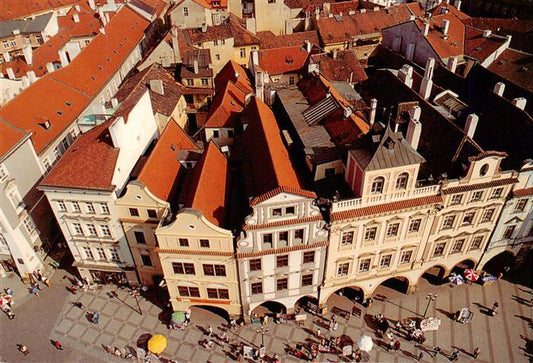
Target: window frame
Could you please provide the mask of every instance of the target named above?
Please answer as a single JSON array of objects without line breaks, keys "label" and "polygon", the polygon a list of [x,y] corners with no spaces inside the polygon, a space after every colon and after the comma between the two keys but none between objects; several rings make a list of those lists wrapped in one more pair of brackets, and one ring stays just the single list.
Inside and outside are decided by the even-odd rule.
[{"label": "window frame", "polygon": [[341,234],[341,246],[352,245],[353,243],[354,235],[354,231],[346,231]]},{"label": "window frame", "polygon": [[373,227],[367,227],[365,228],[364,237],[364,242],[374,241],[376,240],[377,232],[377,227],[375,226]]},{"label": "window frame", "polygon": [[252,271],[258,271],[262,269],[262,259],[260,258],[258,259],[253,259],[249,260],[249,270]]},{"label": "window frame", "polygon": [[287,254],[283,254],[285,255],[280,255],[276,256],[276,264],[277,268],[279,268],[288,267],[289,263],[289,255]]},{"label": "window frame", "polygon": [[307,252],[303,252],[302,262],[303,264],[310,263],[314,263],[315,261],[315,251],[305,251]]},{"label": "window frame", "polygon": [[349,272],[350,264],[350,262],[342,262],[337,264],[337,272],[336,276],[348,276]]},{"label": "window frame", "polygon": [[313,273],[309,273],[307,274],[301,275],[301,287],[313,286],[314,275]]},{"label": "window frame", "polygon": [[252,282],[250,285],[251,290],[251,295],[256,295],[263,294],[263,282],[261,281],[257,282]]},{"label": "window frame", "polygon": [[[387,268],[391,267],[393,254],[385,254],[380,256],[380,260],[379,267],[382,268]],[[385,260],[388,263],[384,263]]]},{"label": "window frame", "polygon": [[[288,290],[288,278],[284,277],[276,279],[276,291],[281,291]],[[281,284],[281,288],[280,286]]]},{"label": "window frame", "polygon": [[409,173],[405,172],[402,172],[402,173],[398,175],[397,180],[396,178],[395,190],[405,190],[407,187],[409,179]]},{"label": "window frame", "polygon": [[399,222],[392,222],[394,223],[390,223],[387,225],[387,229],[386,236],[387,238],[396,237],[398,236],[400,224]]},{"label": "window frame", "polygon": [[[413,250],[405,250],[401,251],[399,264],[401,265],[403,264],[407,264],[411,263],[411,261],[413,254]],[[409,255],[408,256],[408,258],[406,261],[405,256]]]},{"label": "window frame", "polygon": [[385,178],[382,176],[376,176],[372,181],[371,185],[370,194],[382,194],[384,189],[385,182]]},{"label": "window frame", "polygon": [[421,222],[422,224],[422,218],[415,218],[410,220],[408,228],[408,233],[416,233],[420,232]]}]

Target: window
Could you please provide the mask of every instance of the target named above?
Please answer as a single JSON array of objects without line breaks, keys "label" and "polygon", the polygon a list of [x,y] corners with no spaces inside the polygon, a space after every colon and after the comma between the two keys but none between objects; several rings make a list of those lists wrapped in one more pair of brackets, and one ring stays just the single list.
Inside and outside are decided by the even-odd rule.
[{"label": "window", "polygon": [[472,195],[470,200],[471,202],[480,201],[482,199],[483,195],[483,191],[475,191]]},{"label": "window", "polygon": [[107,260],[107,259],[104,249],[101,247],[97,247],[96,249],[98,256],[99,260]]},{"label": "window", "polygon": [[201,85],[206,86],[208,85],[208,79],[202,78],[201,81]]},{"label": "window", "polygon": [[294,241],[296,244],[300,244],[303,243],[303,239],[304,231],[303,229],[298,229],[294,231]]},{"label": "window", "polygon": [[303,255],[303,263],[313,263],[315,260],[315,251],[311,251],[309,252],[304,252]]},{"label": "window", "polygon": [[81,213],[81,210],[78,202],[74,201],[73,200],[72,205],[73,211],[77,213]]},{"label": "window", "polygon": [[134,235],[137,243],[140,244],[146,244],[146,242],[144,234],[142,231],[134,231]]},{"label": "window", "polygon": [[214,46],[218,46],[218,40],[216,39],[213,41],[214,45]]},{"label": "window", "polygon": [[461,194],[457,194],[452,196],[451,203],[449,204],[453,205],[456,205],[461,204],[463,195]]},{"label": "window", "polygon": [[295,81],[295,77],[293,76],[289,76],[289,85],[294,85]]},{"label": "window", "polygon": [[240,48],[240,56],[241,58],[245,58],[246,56],[246,49],[244,48]]},{"label": "window", "polygon": [[277,279],[276,284],[276,291],[288,290],[288,278],[279,278],[281,279]]},{"label": "window", "polygon": [[279,232],[279,246],[277,247],[284,247],[288,246],[288,231],[282,231],[284,232]]},{"label": "window", "polygon": [[419,232],[421,224],[421,218],[419,218],[411,220],[408,228],[408,232],[411,233]]},{"label": "window", "polygon": [[209,240],[205,239],[200,239],[200,247],[204,248],[208,248],[210,247],[210,243]]},{"label": "window", "polygon": [[479,171],[480,176],[485,176],[487,174],[489,167],[489,165],[488,164],[484,164],[480,169],[480,173]]},{"label": "window", "polygon": [[261,259],[252,259],[254,260],[250,260],[249,265],[250,263],[250,271],[256,271],[261,270]]},{"label": "window", "polygon": [[465,225],[471,225],[473,221],[475,214],[475,212],[466,212],[463,218],[462,224]]},{"label": "window", "polygon": [[524,211],[528,201],[528,199],[519,199],[514,209],[514,212],[520,212]]},{"label": "window", "polygon": [[464,245],[465,239],[460,239],[455,241],[452,247],[451,253],[459,253],[461,252]]},{"label": "window", "polygon": [[100,207],[103,214],[110,214],[110,213],[107,203],[100,203]]},{"label": "window", "polygon": [[266,233],[268,234],[263,234],[263,244],[267,245],[271,245],[268,247],[272,248],[272,233]]},{"label": "window", "polygon": [[491,199],[500,198],[502,196],[503,192],[503,187],[498,187],[500,188],[496,188],[492,191],[491,198]]},{"label": "window", "polygon": [[347,245],[351,245],[353,242],[354,232],[352,231],[348,231],[350,232],[343,232],[342,235],[341,240],[341,244],[342,246]]},{"label": "window", "polygon": [[325,177],[327,178],[335,176],[335,168],[326,168],[325,171]]},{"label": "window", "polygon": [[39,44],[42,44],[43,42],[43,40],[41,36],[36,36],[36,39]]},{"label": "window", "polygon": [[410,263],[413,251],[411,250],[407,251],[403,251],[400,258],[400,264],[405,264]]},{"label": "window", "polygon": [[224,265],[203,264],[203,269],[205,277],[206,276],[226,276],[226,270],[225,265]]},{"label": "window", "polygon": [[234,131],[232,130],[227,130],[227,134],[228,138],[233,138],[234,136]]},{"label": "window", "polygon": [[252,295],[255,294],[262,294],[263,290],[263,287],[262,282],[251,283],[251,291]]},{"label": "window", "polygon": [[94,256],[90,247],[84,246],[86,247],[83,247],[84,252],[86,259],[89,259],[94,260]]},{"label": "window", "polygon": [[370,241],[375,240],[377,229],[377,227],[370,227],[365,230],[364,241]]},{"label": "window", "polygon": [[19,206],[22,201],[22,200],[19,193],[15,186],[12,186],[8,193],[8,196],[13,206],[16,208]]},{"label": "window", "polygon": [[65,201],[59,201],[57,202],[59,210],[60,211],[64,212],[67,211],[66,206],[64,202]]},{"label": "window", "polygon": [[453,215],[451,216],[447,216],[444,218],[443,225],[443,229],[446,229],[453,228],[454,220],[455,220],[455,216]]},{"label": "window", "polygon": [[278,268],[283,267],[289,266],[288,265],[288,255],[281,255],[276,257],[277,265]]},{"label": "window", "polygon": [[187,86],[193,86],[194,84],[194,80],[192,79],[186,79]]},{"label": "window", "polygon": [[338,264],[337,272],[337,276],[347,276],[349,271],[349,262],[345,262],[347,263],[342,263]]},{"label": "window", "polygon": [[112,248],[110,249],[111,257],[111,261],[117,262],[121,262],[118,250],[114,248]]},{"label": "window", "polygon": [[94,224],[87,224],[87,228],[89,233],[89,236],[97,236],[97,232],[96,228]]},{"label": "window", "polygon": [[369,271],[370,267],[371,259],[369,258],[364,258],[366,259],[361,259],[359,263],[359,272],[364,272]]},{"label": "window", "polygon": [[482,223],[486,222],[490,222],[491,221],[494,214],[495,210],[494,208],[492,208],[484,210],[482,217],[480,222]]},{"label": "window", "polygon": [[390,223],[387,229],[387,237],[393,237],[398,235],[399,223],[392,223],[391,225]]},{"label": "window", "polygon": [[215,59],[218,61],[220,61],[220,55],[219,54],[215,54]]},{"label": "window", "polygon": [[157,214],[156,210],[150,209],[148,209],[147,212],[149,218],[157,218]]},{"label": "window", "polygon": [[224,45],[225,45],[225,39],[221,39],[221,44]]},{"label": "window", "polygon": [[15,47],[17,46],[17,44],[16,40],[12,40],[9,42],[10,46]]},{"label": "window", "polygon": [[68,146],[69,146],[67,137],[66,137],[62,139],[61,144],[63,148],[64,151],[65,149],[65,152],[68,148]]},{"label": "window", "polygon": [[189,244],[188,239],[181,238],[180,237],[179,242],[180,247],[189,247]]},{"label": "window", "polygon": [[213,138],[219,138],[219,132],[218,130],[214,130],[213,133]]},{"label": "window", "polygon": [[9,43],[7,41],[3,41],[2,44],[2,45],[4,49],[9,47]]},{"label": "window", "polygon": [[378,194],[383,192],[384,183],[385,181],[384,177],[378,177],[374,179],[371,186],[371,194]]},{"label": "window", "polygon": [[141,259],[144,266],[153,266],[153,264],[150,256],[148,255],[141,255]]},{"label": "window", "polygon": [[208,298],[215,299],[229,299],[229,290],[227,289],[207,288],[207,292]]},{"label": "window", "polygon": [[295,215],[295,207],[287,207],[285,210],[285,214],[288,215]]},{"label": "window", "polygon": [[61,152],[58,145],[53,151],[54,157],[54,162],[60,159],[61,155]]},{"label": "window", "polygon": [[33,221],[29,216],[25,216],[23,220],[23,223],[27,232],[30,234],[34,232],[36,228],[36,227]]},{"label": "window", "polygon": [[137,216],[139,216],[139,212],[137,208],[129,208],[130,217],[131,216],[139,217]]},{"label": "window", "polygon": [[313,274],[305,274],[307,275],[302,275],[301,285],[302,287],[307,286],[311,286],[313,283]]},{"label": "window", "polygon": [[405,172],[399,175],[396,181],[396,189],[406,189],[409,177],[409,174]]},{"label": "window", "polygon": [[433,255],[434,257],[439,256],[443,256],[444,251],[446,244],[447,243],[437,243],[435,246],[434,252]]},{"label": "window", "polygon": [[101,231],[103,236],[106,237],[111,237],[111,233],[110,228],[106,225],[100,225]]},{"label": "window", "polygon": [[2,181],[2,182],[6,179],[8,175],[6,169],[5,170],[4,166],[0,166],[0,181]]},{"label": "window", "polygon": [[380,264],[380,268],[390,267],[392,256],[392,254],[388,254],[390,255],[385,255],[381,257]]},{"label": "window", "polygon": [[516,227],[516,225],[510,225],[512,226],[508,226],[505,230],[503,236],[504,239],[508,239],[512,238],[513,233]]},{"label": "window", "polygon": [[470,247],[470,250],[475,250],[480,249],[483,240],[483,236],[475,236],[473,240]]},{"label": "window", "polygon": [[190,297],[194,297],[198,298],[200,297],[200,293],[198,288],[197,287],[185,286],[178,286],[178,291],[180,296]]},{"label": "window", "polygon": [[74,231],[76,235],[84,235],[84,233],[80,223],[73,223],[72,226],[73,224]]},{"label": "window", "polygon": [[189,263],[173,262],[172,264],[173,270],[175,274],[180,274],[195,275],[195,270],[194,265],[193,263]]},{"label": "window", "polygon": [[183,14],[184,16],[188,16],[189,15],[189,11],[188,7],[183,7]]},{"label": "window", "polygon": [[272,209],[272,216],[276,217],[277,216],[282,216],[282,209],[280,208],[276,208]]},{"label": "window", "polygon": [[92,203],[88,202],[86,204],[87,213],[91,214],[95,214],[95,209]]}]

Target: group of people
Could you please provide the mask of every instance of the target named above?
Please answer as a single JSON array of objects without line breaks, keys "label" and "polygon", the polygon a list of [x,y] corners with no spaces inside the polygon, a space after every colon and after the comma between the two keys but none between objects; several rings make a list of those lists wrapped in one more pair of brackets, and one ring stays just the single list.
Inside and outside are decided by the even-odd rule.
[{"label": "group of people", "polygon": [[10,320],[14,319],[16,315],[11,311],[12,307],[13,303],[14,305],[13,298],[13,291],[9,288],[4,289],[5,294],[0,294],[0,306],[1,310],[5,313]]}]

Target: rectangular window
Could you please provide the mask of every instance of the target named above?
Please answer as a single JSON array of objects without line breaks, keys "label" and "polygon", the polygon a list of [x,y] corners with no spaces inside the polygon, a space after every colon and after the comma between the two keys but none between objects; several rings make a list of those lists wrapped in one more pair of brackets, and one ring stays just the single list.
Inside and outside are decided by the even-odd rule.
[{"label": "rectangular window", "polygon": [[180,274],[195,275],[195,270],[194,265],[193,263],[189,263],[173,262],[172,264],[173,270],[175,274]]},{"label": "rectangular window", "polygon": [[413,251],[411,250],[407,251],[403,251],[400,258],[400,264],[405,264],[410,263],[412,256]]},{"label": "rectangular window", "polygon": [[198,298],[200,297],[200,293],[198,288],[197,287],[185,286],[178,286],[178,291],[180,296],[190,297],[194,297]]},{"label": "rectangular window", "polygon": [[219,132],[218,130],[214,130],[213,133],[213,138],[219,138]]},{"label": "rectangular window", "polygon": [[225,265],[202,264],[204,265],[203,266],[204,275],[209,276],[226,276],[226,270]]},{"label": "rectangular window", "polygon": [[288,265],[288,255],[281,255],[276,257],[277,265],[278,268],[283,267],[289,266]]},{"label": "rectangular window", "polygon": [[104,249],[101,247],[97,247],[96,250],[100,261],[101,260],[107,260],[107,259]]},{"label": "rectangular window", "polygon": [[2,182],[7,178],[8,174],[6,170],[3,165],[0,165],[0,181],[2,181]]},{"label": "rectangular window", "polygon": [[139,216],[139,212],[137,208],[129,208],[130,217],[131,216],[139,217],[137,216]]},{"label": "rectangular window", "polygon": [[89,233],[89,236],[97,236],[97,232],[96,228],[94,224],[87,224],[87,228]]},{"label": "rectangular window", "polygon": [[391,223],[393,224],[389,224],[387,228],[387,237],[392,237],[397,236],[399,228],[399,223]]},{"label": "rectangular window", "polygon": [[87,213],[91,214],[95,214],[95,209],[92,203],[88,202],[86,204]]},{"label": "rectangular window", "polygon": [[284,247],[288,246],[288,231],[282,231],[284,232],[279,232],[279,244],[278,248],[280,247]]},{"label": "rectangular window", "polygon": [[221,39],[221,44],[224,45],[225,45],[225,39]]},{"label": "rectangular window", "polygon": [[194,84],[194,80],[192,79],[186,79],[187,86],[193,86]]},{"label": "rectangular window", "polygon": [[288,290],[288,278],[279,278],[281,279],[277,279],[276,284],[276,291]]},{"label": "rectangular window", "polygon": [[473,222],[475,214],[475,212],[466,212],[463,218],[462,224],[465,225],[471,225]]},{"label": "rectangular window", "polygon": [[208,79],[202,78],[201,81],[201,85],[206,86],[208,85]]},{"label": "rectangular window", "polygon": [[112,248],[110,249],[111,257],[111,261],[117,262],[121,262],[118,250],[114,248]]},{"label": "rectangular window", "polygon": [[304,231],[303,229],[298,229],[294,231],[294,240],[295,244],[301,244],[303,243],[303,239]]},{"label": "rectangular window", "polygon": [[261,259],[254,259],[249,261],[250,267],[250,271],[256,271],[261,270]]},{"label": "rectangular window", "polygon": [[313,283],[313,274],[305,274],[307,275],[302,275],[301,284],[302,287],[307,286],[311,286]]},{"label": "rectangular window", "polygon": [[55,162],[55,161],[59,160],[61,156],[61,152],[59,148],[59,146],[58,146],[53,150],[54,158],[54,164]]},{"label": "rectangular window", "polygon": [[483,236],[475,236],[473,240],[470,247],[470,250],[475,250],[480,249],[483,240]]},{"label": "rectangular window", "polygon": [[86,259],[94,260],[94,256],[90,247],[84,246],[86,247],[83,247],[84,252]]},{"label": "rectangular window", "polygon": [[460,253],[462,250],[464,245],[465,239],[459,239],[454,242],[451,253]]},{"label": "rectangular window", "polygon": [[200,247],[204,248],[208,248],[210,247],[210,243],[209,240],[205,239],[200,239]]},{"label": "rectangular window", "polygon": [[111,233],[110,228],[106,225],[100,225],[100,228],[103,236],[106,237],[111,237]]},{"label": "rectangular window", "polygon": [[282,216],[282,209],[280,208],[275,208],[273,209],[272,210],[272,216],[275,217]]},{"label": "rectangular window", "polygon": [[84,235],[84,233],[80,223],[73,223],[74,233],[77,235]]},{"label": "rectangular window", "polygon": [[365,230],[364,241],[370,241],[375,240],[377,229],[377,227],[370,227]]},{"label": "rectangular window", "polygon": [[518,200],[518,201],[514,209],[514,212],[520,212],[524,211],[528,201],[529,200],[525,198]]},{"label": "rectangular window", "polygon": [[516,225],[511,225],[506,228],[504,232],[503,238],[508,239],[512,238],[514,231],[516,227]]},{"label": "rectangular window", "polygon": [[78,202],[77,201],[73,201],[72,203],[71,201],[73,210],[75,213],[81,213],[81,210]]},{"label": "rectangular window", "polygon": [[483,195],[483,191],[474,191],[472,195],[470,200],[471,202],[480,201],[482,199]]},{"label": "rectangular window", "polygon": [[447,243],[437,243],[435,246],[434,252],[433,255],[434,257],[439,256],[443,256],[444,251],[446,244]]},{"label": "rectangular window", "polygon": [[263,290],[263,287],[262,282],[251,283],[251,291],[252,295],[257,294],[262,294]]},{"label": "rectangular window", "polygon": [[338,264],[337,272],[337,276],[347,276],[349,271],[349,265],[350,265],[347,261],[346,263],[342,263]]},{"label": "rectangular window", "polygon": [[215,54],[215,59],[218,61],[220,61],[220,55],[219,54]]},{"label": "rectangular window", "polygon": [[51,170],[52,166],[51,165],[48,157],[46,157],[43,161],[43,165],[44,165],[47,171]]},{"label": "rectangular window", "polygon": [[390,253],[389,255],[385,255],[381,257],[380,262],[380,268],[389,267],[390,267],[392,256]]},{"label": "rectangular window", "polygon": [[294,85],[295,81],[295,77],[293,76],[289,76],[289,85]]},{"label": "rectangular window", "polygon": [[371,260],[370,258],[366,258],[361,260],[360,259],[359,268],[359,272],[364,272],[369,271],[371,262]]},{"label": "rectangular window", "polygon": [[288,215],[295,215],[295,207],[294,207],[290,206],[292,207],[287,207],[285,210],[285,214]]},{"label": "rectangular window", "polygon": [[100,206],[102,214],[110,214],[110,213],[107,203],[100,203]]},{"label": "rectangular window", "polygon": [[34,232],[36,228],[36,227],[32,219],[28,216],[27,216],[23,218],[23,223],[27,232],[30,234]]},{"label": "rectangular window", "polygon": [[57,202],[59,210],[60,211],[64,212],[67,211],[66,206],[64,202],[65,201],[59,201]]},{"label": "rectangular window", "polygon": [[272,239],[273,241],[272,233],[265,233],[267,234],[263,234],[263,244],[268,246],[265,246],[263,247],[272,248]]},{"label": "rectangular window", "polygon": [[486,222],[490,222],[491,221],[494,214],[495,210],[494,208],[492,208],[484,210],[482,217],[480,222],[482,223]]},{"label": "rectangular window", "polygon": [[141,255],[141,259],[144,266],[153,266],[153,264],[150,256],[148,255]]},{"label": "rectangular window", "polygon": [[452,196],[451,203],[449,204],[453,205],[456,205],[461,204],[463,195],[461,194],[457,194]]},{"label": "rectangular window", "polygon": [[503,187],[498,187],[500,188],[496,188],[492,191],[491,198],[492,199],[500,198],[502,196],[503,192]]},{"label": "rectangular window", "polygon": [[455,220],[455,216],[453,215],[451,216],[447,216],[444,218],[443,225],[443,229],[446,229],[453,228],[454,220]]},{"label": "rectangular window", "polygon": [[181,238],[180,237],[179,242],[180,247],[189,247],[189,244],[188,239]]},{"label": "rectangular window", "polygon": [[134,231],[134,235],[136,240],[138,244],[146,244],[146,242],[144,234],[142,231]]},{"label": "rectangular window", "polygon": [[218,46],[218,40],[216,39],[213,41],[214,45],[214,46]]},{"label": "rectangular window", "polygon": [[240,56],[241,58],[245,58],[246,56],[246,49],[244,48],[240,48]]},{"label": "rectangular window", "polygon": [[189,14],[189,12],[188,7],[183,7],[183,14],[184,16],[188,16]]},{"label": "rectangular window", "polygon": [[68,145],[69,146],[67,137],[66,137],[62,139],[61,144],[63,148],[64,152],[65,151],[68,149]]},{"label": "rectangular window", "polygon": [[156,210],[150,209],[148,209],[147,212],[149,218],[155,218],[153,219],[157,218],[157,214]]},{"label": "rectangular window", "polygon": [[227,130],[227,134],[228,138],[233,138],[234,136],[234,131],[232,130]]},{"label": "rectangular window", "polygon": [[348,231],[350,232],[346,232],[342,233],[341,242],[341,244],[342,246],[347,245],[351,245],[353,242],[354,232],[352,231]]},{"label": "rectangular window", "polygon": [[419,218],[411,220],[408,228],[408,232],[410,233],[414,233],[419,232],[422,220]]},{"label": "rectangular window", "polygon": [[315,260],[315,251],[311,251],[309,252],[304,252],[303,255],[303,263],[313,263]]},{"label": "rectangular window", "polygon": [[229,299],[229,290],[227,289],[207,288],[207,292],[208,298],[213,299]]}]

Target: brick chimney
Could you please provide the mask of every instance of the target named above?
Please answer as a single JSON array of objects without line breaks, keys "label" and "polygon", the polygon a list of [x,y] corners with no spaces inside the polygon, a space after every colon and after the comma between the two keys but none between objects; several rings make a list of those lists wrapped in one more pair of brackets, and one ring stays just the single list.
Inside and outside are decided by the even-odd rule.
[{"label": "brick chimney", "polygon": [[427,37],[429,33],[430,25],[429,23],[424,23],[422,29],[422,35],[426,37]]},{"label": "brick chimney", "polygon": [[527,99],[523,97],[518,97],[520,98],[514,98],[512,102],[512,104],[516,106],[518,108],[522,110],[524,110],[527,103]]},{"label": "brick chimney", "polygon": [[426,100],[430,98],[433,83],[432,80],[434,66],[435,62],[434,58],[429,58],[426,64],[426,67],[423,79],[422,78],[419,94]]},{"label": "brick chimney", "polygon": [[79,15],[76,13],[74,13],[73,16],[73,20],[75,23],[79,23],[80,21]]},{"label": "brick chimney", "polygon": [[448,59],[447,63],[447,67],[451,72],[455,73],[458,62],[458,60],[456,57],[450,56]]},{"label": "brick chimney", "polygon": [[377,108],[377,99],[373,98],[371,100],[371,106],[369,118],[370,125],[373,125],[375,121],[376,112]]},{"label": "brick chimney", "polygon": [[503,95],[505,88],[505,83],[501,82],[497,82],[494,87],[493,92],[499,96],[503,96]]},{"label": "brick chimney", "polygon": [[410,120],[408,126],[406,140],[413,148],[413,149],[417,150],[420,139],[422,126],[419,120],[420,114],[421,114],[421,110],[419,106],[415,106],[409,112],[410,116]]},{"label": "brick chimney", "polygon": [[448,34],[450,23],[450,21],[446,19],[444,19],[441,26],[442,30],[444,36],[447,36]]},{"label": "brick chimney", "polygon": [[474,134],[475,133],[479,118],[476,114],[473,113],[468,115],[467,119],[465,124],[464,131],[468,137],[473,138]]},{"label": "brick chimney", "polygon": [[410,88],[412,88],[413,80],[412,76],[413,72],[413,67],[409,65],[405,64],[400,70],[398,74],[398,76],[403,82],[405,84]]}]

